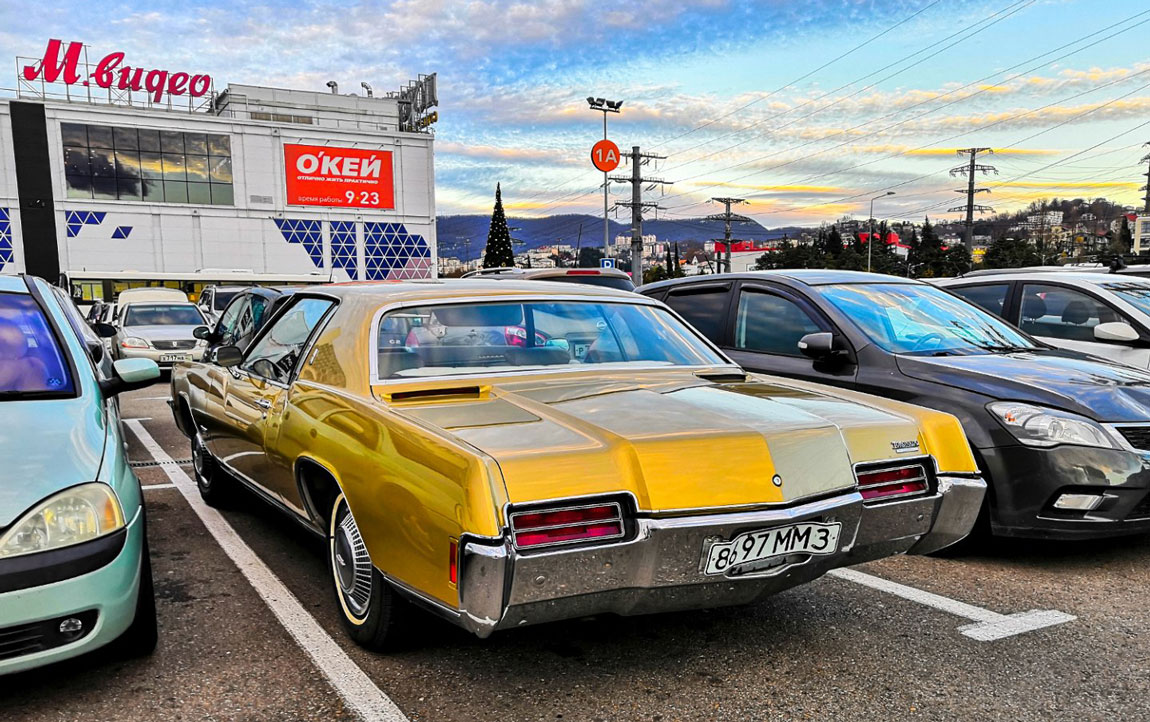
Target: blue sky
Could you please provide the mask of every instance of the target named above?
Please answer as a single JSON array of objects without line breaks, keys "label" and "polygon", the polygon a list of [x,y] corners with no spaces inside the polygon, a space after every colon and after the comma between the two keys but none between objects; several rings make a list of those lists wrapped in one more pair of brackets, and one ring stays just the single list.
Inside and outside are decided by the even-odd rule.
[{"label": "blue sky", "polygon": [[[866,215],[868,198],[894,189],[876,211],[893,218],[954,217],[945,210],[962,202],[947,171],[960,162],[955,147],[993,146],[999,174],[984,181],[993,191],[979,200],[1005,211],[1044,197],[1105,197],[1138,204],[1143,141],[1150,140],[1150,4],[1144,0],[771,0],[654,0],[606,5],[582,0],[524,2],[417,0],[393,2],[60,2],[46,0],[35,7],[0,4],[0,56],[36,55],[49,37],[84,41],[98,50],[124,49],[135,64],[210,72],[219,86],[232,82],[321,89],[332,78],[349,90],[365,80],[378,90],[393,89],[419,73],[439,72],[441,120],[436,129],[437,202],[440,213],[490,212],[495,181],[501,181],[510,214],[536,216],[577,211],[601,213],[600,176],[589,164],[589,147],[601,134],[601,116],[586,109],[586,95],[624,99],[623,113],[611,118],[611,137],[623,147],[638,145],[669,156],[658,164],[657,175],[673,182],[662,201],[670,218],[712,213],[711,195],[746,196],[746,211],[766,225],[815,224],[849,214]],[[0,88],[15,83],[0,76]]]}]

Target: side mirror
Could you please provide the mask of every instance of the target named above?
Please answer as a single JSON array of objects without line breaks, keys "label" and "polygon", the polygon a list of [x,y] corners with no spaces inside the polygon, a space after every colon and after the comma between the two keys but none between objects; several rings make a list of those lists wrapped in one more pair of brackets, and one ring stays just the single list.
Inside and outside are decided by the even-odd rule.
[{"label": "side mirror", "polygon": [[127,391],[149,386],[160,377],[160,370],[156,362],[149,359],[135,358],[137,359],[120,359],[113,363],[114,377],[100,382],[100,389],[106,398]]},{"label": "side mirror", "polygon": [[111,324],[104,322],[94,322],[90,326],[98,336],[102,338],[113,338],[117,333],[116,327]]},{"label": "side mirror", "polygon": [[206,326],[199,326],[194,328],[192,332],[193,337],[202,340],[209,340],[212,334],[211,329]]},{"label": "side mirror", "polygon": [[235,346],[223,346],[215,351],[215,363],[222,367],[228,368],[238,366],[243,360],[243,355],[239,348]]},{"label": "side mirror", "polygon": [[1130,343],[1136,341],[1140,338],[1139,334],[1130,324],[1120,321],[1097,324],[1094,328],[1094,338],[1099,341],[1110,342]]},{"label": "side mirror", "polygon": [[835,355],[833,334],[829,332],[820,332],[805,335],[798,342],[798,347],[801,353],[815,360],[824,360]]}]

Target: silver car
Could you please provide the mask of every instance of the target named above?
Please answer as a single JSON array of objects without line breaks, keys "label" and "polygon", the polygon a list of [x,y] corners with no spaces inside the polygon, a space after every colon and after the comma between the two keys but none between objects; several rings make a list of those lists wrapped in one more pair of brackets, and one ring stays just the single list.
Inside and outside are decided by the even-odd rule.
[{"label": "silver car", "polygon": [[168,368],[181,361],[200,361],[208,343],[194,337],[193,331],[198,327],[208,324],[199,308],[190,302],[164,302],[144,303],[131,304],[122,308],[117,333],[112,342],[114,358],[145,358],[153,360],[163,368]]}]

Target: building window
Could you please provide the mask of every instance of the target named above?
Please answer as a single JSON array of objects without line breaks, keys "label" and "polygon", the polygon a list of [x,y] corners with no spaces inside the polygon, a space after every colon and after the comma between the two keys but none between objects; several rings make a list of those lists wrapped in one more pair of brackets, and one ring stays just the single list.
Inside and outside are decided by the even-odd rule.
[{"label": "building window", "polygon": [[61,127],[68,198],[234,206],[232,161],[229,136],[225,135],[63,123]]}]

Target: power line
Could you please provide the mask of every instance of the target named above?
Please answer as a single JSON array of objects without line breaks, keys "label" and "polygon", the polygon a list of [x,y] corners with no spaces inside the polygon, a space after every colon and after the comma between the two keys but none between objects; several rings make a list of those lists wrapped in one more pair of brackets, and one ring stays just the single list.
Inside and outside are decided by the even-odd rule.
[{"label": "power line", "polygon": [[[1001,74],[1022,66],[1071,46],[1088,40],[1092,37],[1138,17],[1150,13],[1150,11],[1143,11],[1091,34],[1077,39],[1052,50],[1033,57],[1007,69],[984,77],[930,99],[918,102],[912,105],[834,133],[826,137],[831,137],[843,135],[889,117],[903,114],[908,110],[956,93]],[[745,174],[727,183],[744,179],[766,171],[776,169],[832,151],[912,122],[956,104],[971,99],[989,90],[984,88],[967,96],[961,97],[910,118],[896,122],[823,150],[813,152],[789,161]],[[828,138],[822,138],[785,148],[731,165],[691,176],[680,181],[692,180],[699,177],[737,168],[794,150],[810,146]],[[1073,99],[1130,79],[1148,71],[1144,70],[1131,76],[1122,77],[1101,85],[1094,86],[1084,91],[1031,111],[1020,114],[1014,114],[978,129],[984,129]],[[1084,46],[1051,60],[1046,60],[1001,82],[1009,82],[1051,62],[1057,62],[1080,52],[1092,46]],[[876,162],[899,156],[915,150],[920,150],[941,141],[935,142],[889,155],[872,162]],[[1121,30],[1111,37],[1130,31],[1150,21],[1150,17]],[[700,189],[705,190],[723,185],[723,181]],[[960,137],[969,133],[959,133],[945,140]],[[815,177],[822,177],[843,171],[835,171]],[[674,168],[684,167],[685,163]],[[849,170],[857,166],[842,170]],[[685,195],[680,193],[675,196]]]},{"label": "power line", "polygon": [[[1001,10],[941,40],[878,69],[844,84],[813,99],[805,101],[790,109],[761,119],[745,127],[716,137],[679,152],[685,153],[726,137],[757,127],[766,121],[782,117],[808,105],[822,100],[857,83],[898,65],[928,50],[938,48],[933,53],[844,97],[820,107],[775,129],[780,130],[802,120],[813,116],[836,102],[845,101],[917,66],[998,23],[1032,4],[1036,0],[1017,0]],[[675,170],[703,159],[729,151],[751,141],[752,137],[718,151],[682,163],[667,170]],[[939,43],[944,43],[968,31],[971,34],[939,49]],[[997,19],[993,18],[1009,10],[1009,13]],[[985,27],[974,29],[982,23],[988,23]]]},{"label": "power line", "polygon": [[660,141],[651,147],[656,148],[696,132],[726,118],[736,114],[773,96],[791,86],[797,84],[852,54],[917,17],[941,2],[941,0],[934,0],[933,2],[900,21],[820,66],[762,96],[718,117],[714,118],[672,138]]}]

